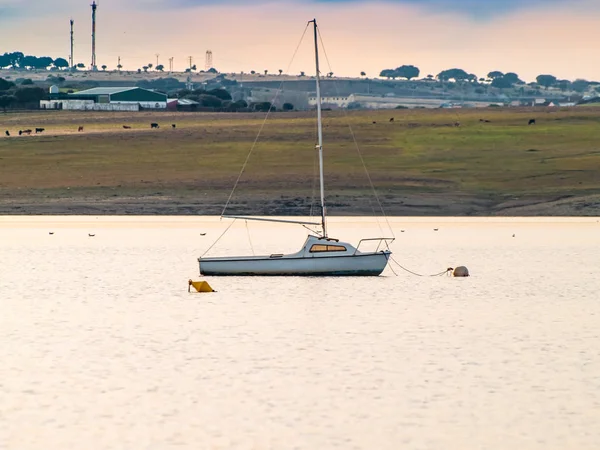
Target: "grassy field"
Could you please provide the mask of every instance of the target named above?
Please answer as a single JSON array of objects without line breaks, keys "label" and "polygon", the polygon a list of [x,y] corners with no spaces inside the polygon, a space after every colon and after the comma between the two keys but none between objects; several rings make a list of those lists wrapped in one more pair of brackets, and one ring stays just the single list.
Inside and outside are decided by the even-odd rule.
[{"label": "grassy field", "polygon": [[[314,182],[317,172],[315,119],[311,113],[275,113],[265,123],[263,114],[47,112],[0,114],[0,213],[220,213],[259,132],[263,127],[232,200],[232,212],[294,214],[307,214],[318,183]],[[597,215],[600,210],[600,107],[563,109],[395,110],[391,111],[325,112],[324,123],[326,187],[331,214],[371,213],[374,204],[369,182],[361,161],[361,155],[388,214],[496,214]],[[46,128],[41,135],[18,136],[19,129]],[[150,130],[150,122],[160,123],[161,129]],[[535,118],[537,124],[528,126],[528,119]]]}]

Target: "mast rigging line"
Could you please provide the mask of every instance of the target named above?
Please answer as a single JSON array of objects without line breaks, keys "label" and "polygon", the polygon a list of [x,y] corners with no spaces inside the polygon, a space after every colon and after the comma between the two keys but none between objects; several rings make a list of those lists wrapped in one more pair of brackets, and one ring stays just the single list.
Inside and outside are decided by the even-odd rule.
[{"label": "mast rigging line", "polygon": [[[395,235],[384,209],[376,190],[373,182],[368,170],[358,143],[356,139],[355,133],[349,120],[347,124],[355,146],[372,191],[388,227],[394,239]],[[327,64],[329,68],[329,72],[333,72],[322,37],[320,29],[318,31],[318,36]],[[339,97],[339,87],[336,81],[333,80],[336,91]],[[342,108],[343,113],[346,118],[348,117],[348,112],[346,109]]]},{"label": "mast rigging line", "polygon": [[[223,217],[230,203],[235,191],[246,168],[250,158],[256,146],[273,108],[273,104],[282,91],[284,81],[282,80],[279,87],[267,112],[256,137],[245,160],[231,192],[223,209],[221,215]],[[310,22],[306,26],[298,44],[286,69],[286,72],[288,72],[297,54],[307,32]]]}]

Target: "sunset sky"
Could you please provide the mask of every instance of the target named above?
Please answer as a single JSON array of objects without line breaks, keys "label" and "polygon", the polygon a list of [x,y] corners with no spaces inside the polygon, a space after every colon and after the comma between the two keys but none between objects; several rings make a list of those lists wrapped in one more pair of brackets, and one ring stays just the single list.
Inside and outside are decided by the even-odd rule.
[{"label": "sunset sky", "polygon": [[[186,67],[188,56],[192,56],[199,69],[203,68],[206,49],[213,50],[213,65],[220,71],[277,71],[313,73],[311,36],[307,33],[294,62],[289,64],[309,19],[317,17],[332,71],[338,76],[358,76],[361,70],[374,77],[383,69],[412,63],[420,68],[422,77],[455,66],[482,77],[492,70],[517,72],[525,81],[532,81],[539,73],[550,73],[560,78],[600,80],[600,65],[598,58],[600,43],[600,0],[398,0],[378,1],[356,0],[125,0],[100,0],[97,15],[97,64],[114,68],[120,55],[125,69],[134,70],[149,63],[156,64],[156,53],[160,54],[158,61],[168,67],[168,57],[174,57],[175,68],[180,70]],[[69,18],[75,19],[75,60],[89,65],[91,57],[91,9],[88,0],[0,0],[0,52],[19,51],[38,56],[69,57]],[[327,62],[323,57],[323,72],[330,71]]]}]

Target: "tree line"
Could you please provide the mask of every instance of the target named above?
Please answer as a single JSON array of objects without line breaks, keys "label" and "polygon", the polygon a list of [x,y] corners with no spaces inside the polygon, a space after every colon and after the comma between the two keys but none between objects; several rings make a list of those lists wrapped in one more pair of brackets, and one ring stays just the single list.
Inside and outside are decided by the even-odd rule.
[{"label": "tree line", "polygon": [[21,52],[14,52],[8,53],[0,54],[0,69],[10,68],[12,69],[35,70],[35,69],[46,70],[50,68],[55,68],[60,70],[68,68],[69,64],[67,60],[63,58],[58,58],[54,59],[48,56],[39,57],[30,55],[26,55]]},{"label": "tree line", "polygon": [[[454,68],[441,71],[436,75],[428,75],[422,80],[427,81],[437,80],[444,82],[466,82],[476,84],[484,84],[501,89],[509,89],[521,85],[538,86],[548,89],[552,87],[560,89],[562,91],[575,91],[581,93],[585,92],[591,87],[595,87],[596,92],[600,92],[600,83],[583,79],[577,79],[573,81],[561,79],[549,74],[541,74],[536,77],[536,81],[532,83],[524,83],[516,73],[512,72],[505,73],[496,70],[489,72],[485,78],[476,75],[459,68]],[[418,67],[411,65],[403,65],[393,69],[383,69],[378,76],[390,79],[403,78],[407,80],[411,80],[420,76],[420,70]],[[365,72],[361,72],[361,76],[364,76]]]},{"label": "tree line", "polygon": [[47,94],[46,89],[36,86],[34,86],[31,80],[24,80],[20,86],[18,86],[13,82],[0,78],[0,107],[5,112],[8,107],[15,105],[19,105],[27,107],[37,107],[40,100],[47,98]]}]

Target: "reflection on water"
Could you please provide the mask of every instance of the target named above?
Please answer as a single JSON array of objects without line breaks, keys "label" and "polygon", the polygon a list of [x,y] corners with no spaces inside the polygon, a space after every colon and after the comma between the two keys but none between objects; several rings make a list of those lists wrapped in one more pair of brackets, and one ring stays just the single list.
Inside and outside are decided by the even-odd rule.
[{"label": "reflection on water", "polygon": [[[213,218],[19,218],[0,218],[0,449],[354,449],[596,449],[600,447],[600,284],[599,269],[600,224],[593,220],[393,219],[395,259],[418,273],[437,273],[450,266],[466,265],[473,276],[467,279],[416,277],[396,267],[377,278],[206,278],[218,292],[213,294],[187,294],[187,279],[200,279],[196,260],[228,225]],[[305,240],[305,229],[293,226],[239,222],[211,251],[210,255],[295,252]],[[365,219],[332,219],[331,236],[351,241],[382,235],[378,225]]]}]

